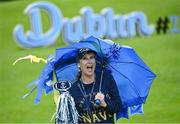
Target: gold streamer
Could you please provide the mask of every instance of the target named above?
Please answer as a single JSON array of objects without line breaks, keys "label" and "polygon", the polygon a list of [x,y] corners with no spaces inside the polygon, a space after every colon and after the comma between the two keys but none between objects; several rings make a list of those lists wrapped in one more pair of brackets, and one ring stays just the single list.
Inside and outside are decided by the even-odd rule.
[{"label": "gold streamer", "polygon": [[47,63],[47,60],[46,60],[42,58],[40,58],[36,56],[32,55],[28,55],[28,56],[18,58],[13,64],[14,65],[19,61],[27,59],[30,59],[31,64],[32,62],[39,63],[41,62],[39,61],[44,61],[42,62]]}]

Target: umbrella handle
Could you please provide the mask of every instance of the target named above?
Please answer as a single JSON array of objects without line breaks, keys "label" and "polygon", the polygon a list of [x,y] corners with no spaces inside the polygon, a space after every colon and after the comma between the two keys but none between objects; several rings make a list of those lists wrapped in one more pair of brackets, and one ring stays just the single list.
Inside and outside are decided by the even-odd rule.
[{"label": "umbrella handle", "polygon": [[[101,75],[100,81],[99,92],[101,92],[102,82],[104,71],[105,70],[102,70]],[[102,103],[101,102],[100,99],[95,99],[95,105],[98,106]]]},{"label": "umbrella handle", "polygon": [[102,103],[101,102],[100,99],[95,99],[95,105],[98,106]]}]

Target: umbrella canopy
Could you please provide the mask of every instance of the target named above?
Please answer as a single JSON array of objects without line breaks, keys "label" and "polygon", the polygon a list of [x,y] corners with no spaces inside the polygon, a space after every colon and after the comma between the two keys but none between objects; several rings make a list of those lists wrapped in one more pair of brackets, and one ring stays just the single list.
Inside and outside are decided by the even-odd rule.
[{"label": "umbrella canopy", "polygon": [[[52,80],[52,72],[54,69],[56,76],[57,80],[69,80],[73,82],[76,78],[78,71],[77,62],[76,57],[77,59],[77,51],[81,48],[85,48],[83,47],[89,48],[97,52],[97,58],[96,56],[97,64],[96,71],[109,71],[112,75],[118,87],[122,103],[123,110],[117,114],[117,118],[124,117],[128,118],[129,116],[128,112],[130,109],[130,116],[136,113],[143,114],[142,108],[142,104],[144,104],[148,95],[150,88],[152,82],[155,77],[155,75],[149,68],[141,59],[131,47],[122,46],[111,41],[102,40],[94,37],[89,37],[89,38],[64,48],[60,48],[56,50],[56,57],[52,60],[48,62],[41,75],[34,83],[34,84],[38,84],[39,93],[37,94],[36,101],[37,104],[40,99],[42,90],[44,88],[47,94],[51,90],[50,86],[48,87],[46,82],[49,82],[49,80]],[[44,78],[43,75],[47,75]]]}]

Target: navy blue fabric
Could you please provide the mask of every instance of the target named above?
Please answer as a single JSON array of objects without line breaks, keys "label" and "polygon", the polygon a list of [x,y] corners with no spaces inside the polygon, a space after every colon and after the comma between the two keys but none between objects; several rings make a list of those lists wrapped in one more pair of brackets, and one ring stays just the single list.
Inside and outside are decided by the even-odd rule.
[{"label": "navy blue fabric", "polygon": [[[91,122],[100,123],[114,123],[114,115],[115,113],[120,111],[122,107],[122,105],[117,86],[112,76],[106,72],[104,73],[101,91],[105,96],[105,100],[107,104],[107,107],[105,108],[100,108],[95,106],[95,96],[99,90],[101,73],[97,72],[96,73],[96,81],[90,84],[84,84],[79,80],[76,81],[71,87],[69,91],[73,98],[74,98],[78,112],[82,118],[79,118],[79,123],[93,123]],[[87,95],[87,99],[81,91],[82,89],[81,85],[83,85],[85,89]],[[93,85],[94,85],[94,89],[92,93],[91,93]],[[92,95],[91,100],[89,99],[90,97],[90,95]],[[92,118],[91,120],[91,116],[92,114]]]}]

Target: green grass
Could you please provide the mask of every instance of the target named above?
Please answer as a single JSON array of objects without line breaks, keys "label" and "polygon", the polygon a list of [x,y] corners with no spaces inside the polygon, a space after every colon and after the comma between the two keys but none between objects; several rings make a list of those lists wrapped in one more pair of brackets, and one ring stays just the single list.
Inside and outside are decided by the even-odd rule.
[{"label": "green grass", "polygon": [[[17,123],[24,122],[44,122],[48,123],[52,115],[55,111],[55,106],[53,102],[53,94],[46,96],[44,94],[39,106],[34,106],[33,101],[36,93],[34,93],[24,100],[20,98],[31,89],[26,89],[27,84],[38,77],[44,65],[43,63],[37,64],[35,63],[31,64],[28,60],[20,62],[15,66],[11,64],[19,57],[31,54],[44,57],[55,52],[55,48],[61,47],[65,45],[62,40],[61,35],[55,44],[50,47],[31,49],[21,49],[15,42],[12,35],[13,28],[18,24],[22,24],[25,25],[25,32],[30,28],[28,17],[22,13],[26,7],[26,6],[36,0],[18,0],[20,1],[4,2],[0,2],[0,75],[0,123],[11,122]],[[180,34],[173,34],[169,32],[165,35],[158,35],[155,33],[150,37],[137,37],[129,39],[116,39],[115,42],[133,47],[139,55],[152,70],[156,73],[157,77],[153,83],[146,103],[144,106],[144,110],[145,114],[142,116],[136,115],[127,120],[128,119],[122,119],[118,122],[122,123],[136,122],[134,123],[146,122],[153,123],[157,122],[161,123],[165,122],[167,123],[180,122],[180,90],[179,92],[180,84],[180,78],[179,74],[180,70],[180,41],[179,43]],[[147,15],[149,24],[155,24],[156,20],[161,16],[165,16],[176,15],[180,17],[180,2],[177,0],[108,0],[90,0],[92,1],[84,0],[52,0],[51,2],[57,5],[61,10],[64,16],[70,18],[80,14],[79,13],[80,9],[85,6],[91,6],[97,14],[105,7],[113,7],[116,14],[126,14],[137,10],[142,11]],[[48,24],[44,29],[48,29],[49,22],[45,20],[44,25]],[[180,30],[180,20],[178,26]]]}]

